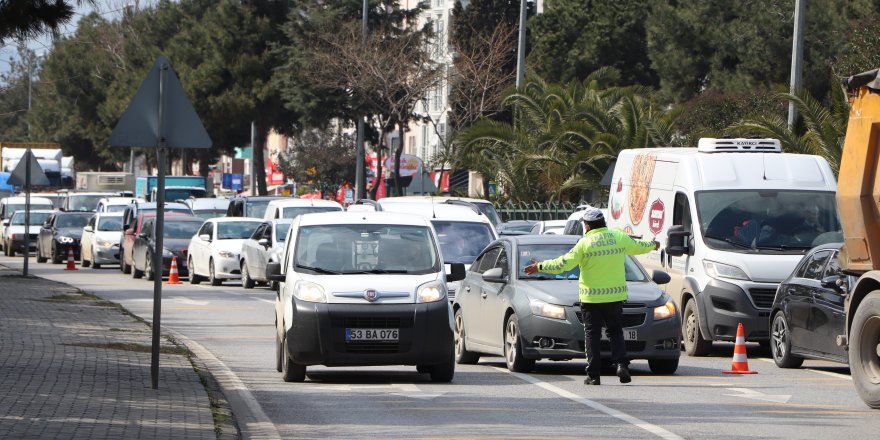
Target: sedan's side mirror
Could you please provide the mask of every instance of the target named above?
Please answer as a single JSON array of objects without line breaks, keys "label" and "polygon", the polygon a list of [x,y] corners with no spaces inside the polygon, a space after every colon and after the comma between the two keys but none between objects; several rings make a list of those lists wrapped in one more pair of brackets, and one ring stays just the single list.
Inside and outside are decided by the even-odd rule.
[{"label": "sedan's side mirror", "polygon": [[258,240],[258,244],[268,248],[270,245],[269,240],[265,238],[261,238],[263,239]]},{"label": "sedan's side mirror", "polygon": [[453,282],[462,280],[466,277],[466,273],[465,268],[463,263],[449,263],[449,270],[446,274],[446,278],[447,282]]},{"label": "sedan's side mirror", "polygon": [[688,245],[688,237],[692,234],[686,230],[684,225],[672,225],[667,232],[667,245],[665,250],[668,255],[678,257],[686,254],[690,255],[691,250]]},{"label": "sedan's side mirror", "polygon": [[820,283],[822,287],[832,289],[839,292],[843,292],[847,290],[845,287],[847,283],[846,283],[845,279],[839,276],[832,275],[827,277],[823,278]]},{"label": "sedan's side mirror", "polygon": [[206,234],[202,234],[198,236],[200,240],[208,242],[211,242],[211,238],[210,235]]},{"label": "sedan's side mirror", "polygon": [[671,276],[667,272],[660,270],[654,270],[652,273],[652,281],[657,284],[660,285],[668,284],[671,280]]},{"label": "sedan's side mirror", "polygon": [[488,270],[482,274],[482,279],[487,282],[494,283],[507,283],[508,281],[507,277],[503,275],[502,268],[493,268]]},{"label": "sedan's side mirror", "polygon": [[266,275],[269,280],[274,281],[282,282],[286,281],[286,275],[281,273],[281,263],[275,262],[267,263],[266,270]]},{"label": "sedan's side mirror", "polygon": [[84,227],[83,231],[86,232],[93,232],[93,228],[91,226],[87,226],[85,227]]},{"label": "sedan's side mirror", "polygon": [[2,225],[4,226],[8,226],[10,224],[10,220],[8,219],[3,219],[2,221]]}]

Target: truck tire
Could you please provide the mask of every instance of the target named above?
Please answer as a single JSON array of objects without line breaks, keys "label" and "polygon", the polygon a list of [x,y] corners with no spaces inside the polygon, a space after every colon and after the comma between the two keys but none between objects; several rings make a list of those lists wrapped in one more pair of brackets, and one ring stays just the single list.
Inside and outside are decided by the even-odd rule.
[{"label": "truck tire", "polygon": [[694,357],[707,355],[711,352],[712,344],[711,340],[704,339],[700,329],[699,316],[696,303],[696,299],[691,299],[686,305],[682,321],[682,326],[683,344],[688,355]]},{"label": "truck tire", "polygon": [[857,393],[868,406],[874,409],[880,409],[880,290],[872,292],[865,297],[859,305],[854,315],[849,340],[849,363],[852,377]]}]

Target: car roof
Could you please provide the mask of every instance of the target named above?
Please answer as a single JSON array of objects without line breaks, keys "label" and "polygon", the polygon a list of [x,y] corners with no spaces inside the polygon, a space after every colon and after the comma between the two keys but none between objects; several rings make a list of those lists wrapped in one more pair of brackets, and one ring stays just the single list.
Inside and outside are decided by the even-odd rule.
[{"label": "car roof", "polygon": [[[191,216],[174,215],[169,217],[165,218],[165,222],[195,222],[204,223],[204,220],[200,218]],[[154,216],[148,216],[143,220],[147,221],[149,219],[154,219],[157,217],[153,215]]]},{"label": "car roof", "polygon": [[[33,209],[29,211],[31,214],[40,213],[40,214],[47,213],[52,213],[56,211],[54,210],[44,210],[46,209],[34,210]],[[19,214],[23,215],[27,211],[23,210],[18,210],[13,213],[13,215],[17,215]]]},{"label": "car roof", "polygon": [[247,200],[255,201],[274,200],[292,198],[287,196],[236,196],[231,200],[238,200],[249,201]]},{"label": "car roof", "polygon": [[195,198],[187,200],[192,209],[227,209],[230,203],[230,199],[216,198]]},{"label": "car roof", "polygon": [[310,226],[326,224],[379,224],[400,225],[427,226],[430,224],[427,218],[417,215],[395,212],[377,211],[379,212],[361,211],[359,212],[339,212],[317,213],[305,214],[298,217],[301,226]]},{"label": "car roof", "polygon": [[220,217],[216,218],[211,218],[203,221],[208,222],[220,223],[233,222],[246,222],[261,223],[265,221],[264,219],[255,218],[247,217]]},{"label": "car roof", "polygon": [[342,205],[335,201],[330,200],[318,199],[288,198],[284,198],[286,199],[271,200],[268,206],[271,207],[277,207],[281,208],[290,207],[314,206],[325,207],[337,207],[342,208]]},{"label": "car roof", "polygon": [[122,212],[101,212],[99,213],[95,213],[95,216],[100,217],[120,217],[124,216]]},{"label": "car roof", "polygon": [[58,210],[60,211],[56,211],[56,215],[60,215],[64,216],[71,215],[86,215],[91,216],[95,215],[95,212],[91,211],[64,211]]},{"label": "car roof", "polygon": [[290,224],[292,223],[294,219],[292,218],[280,218],[278,219],[264,220],[264,223],[273,224],[273,225],[284,224]]},{"label": "car roof", "polygon": [[[157,202],[134,202],[129,205],[135,205],[138,210],[149,209],[157,209]],[[175,202],[166,202],[164,203],[166,209],[170,207],[177,208],[181,208],[187,210],[191,210],[191,208],[183,203]]]},{"label": "car roof", "polygon": [[[16,196],[14,197],[9,197],[3,198],[0,202],[7,204],[18,203],[26,203],[26,197]],[[43,197],[37,197],[31,196],[31,203],[33,204],[35,200],[43,204],[52,204],[51,200]]]},{"label": "car roof", "polygon": [[115,196],[118,194],[114,192],[67,192],[66,195],[69,196],[105,196],[110,197]]},{"label": "car roof", "polygon": [[432,220],[451,221],[458,221],[491,224],[491,221],[483,214],[475,212],[467,206],[457,205],[453,205],[442,203],[421,202],[399,203],[384,204],[384,199],[378,201],[383,212],[391,212],[411,214],[428,218]]},{"label": "car roof", "polygon": [[130,197],[115,196],[111,197],[106,197],[100,200],[107,204],[118,205],[127,205],[132,203],[135,199],[135,197]]}]

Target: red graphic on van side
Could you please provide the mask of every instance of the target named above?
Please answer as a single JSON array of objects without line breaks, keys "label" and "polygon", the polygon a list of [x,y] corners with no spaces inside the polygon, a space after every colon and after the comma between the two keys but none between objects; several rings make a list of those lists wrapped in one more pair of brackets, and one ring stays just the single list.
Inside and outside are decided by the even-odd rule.
[{"label": "red graphic on van side", "polygon": [[665,207],[663,203],[659,198],[651,204],[649,211],[649,229],[656,237],[663,229],[665,218]]}]

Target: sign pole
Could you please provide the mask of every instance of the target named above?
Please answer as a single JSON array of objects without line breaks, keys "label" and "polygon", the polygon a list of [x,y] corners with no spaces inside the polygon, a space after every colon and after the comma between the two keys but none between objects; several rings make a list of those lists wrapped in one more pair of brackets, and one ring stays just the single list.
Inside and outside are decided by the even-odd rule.
[{"label": "sign pole", "polygon": [[155,226],[155,247],[152,257],[152,265],[154,294],[153,303],[151,374],[152,389],[158,389],[158,374],[160,350],[160,343],[161,305],[164,243],[164,217],[166,158],[165,116],[165,80],[168,64],[162,62],[159,73],[158,139],[157,160],[157,195],[156,200],[157,204]]},{"label": "sign pole", "polygon": [[25,155],[22,159],[25,160],[28,165],[25,172],[25,196],[26,200],[25,207],[25,238],[24,255],[22,276],[27,277],[28,275],[30,237],[30,209],[31,178],[30,155],[32,154],[31,150],[27,148]]}]

